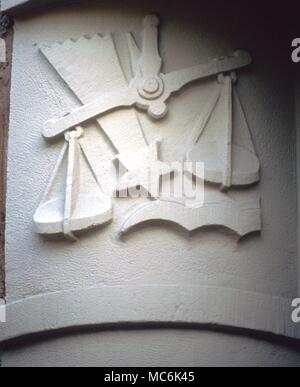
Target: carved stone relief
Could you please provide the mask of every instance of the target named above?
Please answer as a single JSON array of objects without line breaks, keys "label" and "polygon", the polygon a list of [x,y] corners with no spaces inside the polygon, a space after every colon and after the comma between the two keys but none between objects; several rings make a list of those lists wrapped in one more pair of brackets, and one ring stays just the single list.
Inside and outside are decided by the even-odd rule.
[{"label": "carved stone relief", "polygon": [[[242,236],[261,230],[260,201],[256,199],[246,201],[234,200],[228,194],[232,187],[250,186],[260,180],[260,165],[238,93],[235,87],[238,70],[251,64],[251,57],[247,52],[238,51],[231,56],[215,59],[203,64],[166,74],[162,73],[163,62],[159,52],[159,18],[153,14],[145,18],[142,36],[142,49],[139,48],[132,32],[119,36],[117,46],[113,35],[103,36],[83,37],[77,41],[71,40],[41,47],[41,52],[81,102],[82,106],[65,116],[45,123],[42,135],[47,139],[54,139],[65,136],[65,144],[43,199],[33,218],[39,234],[63,234],[71,240],[76,240],[75,232],[108,223],[113,219],[114,192],[121,196],[133,188],[148,193],[148,202],[133,207],[124,219],[118,219],[120,235],[137,225],[152,220],[161,220],[178,224],[189,232],[205,226],[223,226]],[[199,117],[184,146],[184,155],[179,164],[186,162],[193,164],[204,162],[204,174],[193,168],[188,178],[205,182],[204,201],[192,200],[185,197],[179,198],[165,192],[163,182],[165,176],[175,180],[179,177],[175,168],[160,159],[160,141],[148,142],[136,111],[145,111],[151,120],[163,120],[168,112],[169,98],[175,94],[180,99],[180,91],[186,86],[201,80],[207,80],[212,86],[207,93],[206,106],[199,106]],[[122,176],[114,175],[113,170],[117,164],[123,171]],[[122,59],[122,53],[127,52],[129,67]]]}]

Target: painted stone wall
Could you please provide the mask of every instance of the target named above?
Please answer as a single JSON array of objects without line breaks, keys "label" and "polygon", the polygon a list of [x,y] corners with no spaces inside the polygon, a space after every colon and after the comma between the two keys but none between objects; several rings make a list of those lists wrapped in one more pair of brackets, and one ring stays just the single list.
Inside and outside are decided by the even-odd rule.
[{"label": "painted stone wall", "polygon": [[217,332],[168,329],[170,330],[153,330],[107,331],[96,333],[87,333],[39,341],[26,346],[10,348],[3,356],[3,362],[5,367],[25,366],[30,368],[33,364],[39,367],[59,367],[63,366],[102,367],[160,367],[230,367],[235,366],[240,367],[299,367],[299,351],[295,348],[261,340]]},{"label": "painted stone wall", "polygon": [[[203,9],[165,2],[137,2],[135,6],[124,3],[103,2],[99,5],[85,1],[80,5],[25,11],[16,18],[12,80],[10,130],[9,134],[6,245],[6,282],[8,309],[8,322],[0,334],[1,341],[28,334],[90,325],[121,324],[124,330],[127,323],[184,324],[223,326],[260,332],[269,339],[275,335],[300,338],[299,328],[290,322],[290,300],[297,297],[298,277],[296,142],[293,72],[289,70],[284,38],[274,47],[269,42],[275,31],[263,29],[263,24],[258,20],[255,30],[250,28],[251,20],[238,10],[226,9],[216,14],[208,5]],[[160,52],[164,60],[163,72],[167,73],[206,62],[212,58],[230,55],[237,49],[244,49],[252,53],[253,65],[239,71],[237,88],[261,167],[260,182],[246,188],[234,187],[225,195],[234,200],[261,200],[262,230],[239,239],[236,234],[215,225],[190,233],[175,225],[158,221],[144,224],[120,238],[119,232],[122,221],[134,206],[145,199],[113,199],[114,219],[108,224],[80,234],[77,243],[71,243],[62,238],[41,236],[35,232],[33,216],[40,203],[64,143],[64,139],[48,142],[42,138],[42,129],[47,120],[61,117],[80,106],[79,100],[39,49],[73,38],[72,43],[83,36],[106,35],[113,32],[115,45],[121,51],[122,33],[131,31],[140,47],[143,17],[154,11],[161,15]],[[4,365],[55,362],[70,364],[102,364],[101,348],[111,346],[111,353],[107,365],[135,364],[138,357],[143,365],[159,364],[158,358],[185,349],[171,358],[174,366],[183,360],[192,365],[212,364],[213,348],[220,353],[219,363],[282,365],[299,363],[299,354],[295,349],[239,336],[203,331],[139,331],[135,330],[70,336],[10,349],[4,356]],[[142,110],[135,111],[148,143],[161,140],[160,158],[167,162],[177,161],[194,126],[200,111],[209,99],[212,86],[205,80],[188,87],[169,101],[169,114],[160,121],[151,120]],[[137,351],[138,342],[151,347],[156,355],[152,358]],[[122,123],[122,112],[113,112],[103,119]],[[104,136],[99,129],[92,126],[89,141]],[[222,342],[231,354],[219,350]],[[216,187],[206,184],[206,194]],[[81,347],[78,357],[69,355]],[[238,354],[243,350],[248,354],[241,358]],[[82,66],[83,75],[90,69]],[[191,341],[194,347],[189,351]]]}]

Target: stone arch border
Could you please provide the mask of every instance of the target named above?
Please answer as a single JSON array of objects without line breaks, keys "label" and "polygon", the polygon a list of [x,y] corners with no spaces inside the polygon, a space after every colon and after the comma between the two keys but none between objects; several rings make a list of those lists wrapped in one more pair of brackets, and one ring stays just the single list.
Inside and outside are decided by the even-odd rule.
[{"label": "stone arch border", "polygon": [[225,327],[238,331],[242,329],[267,335],[281,336],[289,339],[300,340],[300,325],[293,323],[291,317],[292,309],[290,300],[252,292],[214,287],[190,286],[126,286],[124,287],[106,287],[86,289],[78,289],[41,295],[28,298],[21,301],[13,302],[7,305],[7,323],[2,324],[0,332],[0,342],[7,342],[24,337],[77,329],[137,324],[141,325],[158,324],[163,324]]}]

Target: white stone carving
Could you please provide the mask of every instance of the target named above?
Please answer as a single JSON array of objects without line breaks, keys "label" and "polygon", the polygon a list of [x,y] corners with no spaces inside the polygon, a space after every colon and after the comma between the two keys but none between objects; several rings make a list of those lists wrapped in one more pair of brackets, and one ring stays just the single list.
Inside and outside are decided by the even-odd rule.
[{"label": "white stone carving", "polygon": [[129,190],[138,186],[148,192],[152,198],[158,198],[160,193],[160,177],[166,175],[170,175],[171,169],[164,163],[158,160],[158,147],[159,143],[155,142],[149,146],[137,150],[136,153],[122,154],[118,155],[118,160],[127,171],[121,179],[118,185],[118,191],[120,192]]},{"label": "white stone carving", "polygon": [[112,205],[110,197],[104,194],[96,178],[88,160],[88,156],[84,151],[79,142],[80,137],[84,134],[82,128],[78,128],[73,131],[66,132],[66,143],[62,151],[47,189],[41,204],[37,210],[34,217],[35,224],[39,233],[44,234],[57,234],[62,233],[68,238],[72,240],[77,240],[72,232],[83,230],[103,224],[112,219]]},{"label": "white stone carving", "polygon": [[[160,120],[167,114],[167,102],[171,96],[192,82],[207,78],[218,79],[218,85],[200,115],[188,141],[186,161],[205,163],[205,181],[219,185],[224,193],[212,200],[208,198],[201,207],[197,201],[188,205],[183,198],[179,203],[172,196],[143,205],[132,211],[119,230],[122,234],[137,224],[151,220],[163,220],[177,223],[188,231],[211,225],[227,227],[241,236],[261,229],[260,204],[258,200],[243,202],[235,201],[224,194],[233,186],[248,185],[259,181],[259,163],[239,97],[234,87],[237,77],[234,71],[251,64],[251,57],[247,52],[239,51],[232,56],[213,60],[200,65],[166,74],[161,72],[163,62],[158,49],[158,32],[159,20],[157,16],[151,15],[145,18],[142,39],[142,51],[138,46],[132,33],[123,34],[121,38],[127,49],[131,66],[129,75],[121,59],[113,35],[88,37],[42,47],[41,52],[82,103],[80,107],[61,118],[46,121],[43,131],[44,138],[55,138],[64,134],[67,141],[44,198],[34,217],[38,232],[42,234],[53,234],[62,233],[72,240],[76,239],[74,232],[102,224],[112,219],[112,193],[116,190],[121,193],[139,187],[153,199],[159,199],[161,192],[161,176],[170,175],[171,168],[159,159],[159,140],[149,144],[134,108],[146,110],[151,119]],[[117,183],[111,179],[111,170],[117,161],[125,171]],[[82,181],[89,178],[88,184]]]},{"label": "white stone carving", "polygon": [[196,202],[191,206],[186,206],[186,203],[178,200],[164,199],[157,200],[151,203],[140,205],[128,216],[121,226],[119,231],[122,235],[137,225],[150,221],[163,221],[177,224],[187,231],[191,232],[203,227],[216,226],[222,226],[236,233],[240,238],[250,233],[257,231],[261,229],[261,225],[260,204],[258,200],[243,202],[238,202],[224,196],[224,198],[207,199],[204,204],[198,206]]},{"label": "white stone carving", "polygon": [[[245,329],[249,331],[284,336],[300,340],[300,324],[294,324],[291,318],[291,299],[249,291],[220,287],[214,287],[176,284],[172,286],[165,285],[159,286],[104,286],[87,289],[75,289],[33,296],[7,305],[7,320],[11,323],[1,324],[0,335],[0,342],[42,333],[64,331],[85,327],[100,327],[131,322],[136,324],[163,323],[178,324],[185,322],[202,327],[208,324],[218,325],[220,327],[232,327]],[[157,299],[161,302],[152,302]]]},{"label": "white stone carving", "polygon": [[[235,53],[232,57],[217,59],[205,64],[167,74],[161,73],[162,61],[158,49],[158,31],[159,19],[155,16],[149,16],[144,19],[143,48],[136,67],[136,75],[130,83],[130,85],[121,85],[116,88],[116,83],[107,81],[110,91],[105,94],[100,94],[91,101],[58,120],[50,120],[45,125],[43,133],[46,138],[50,138],[55,137],[72,128],[116,109],[135,106],[147,110],[149,114],[152,118],[159,119],[165,116],[167,112],[166,102],[172,94],[179,91],[185,86],[192,82],[226,72],[233,71],[251,64],[251,58],[248,53],[240,51]],[[111,76],[115,81],[114,65],[116,61],[112,60],[110,72]],[[60,55],[68,61],[68,52],[64,51]],[[73,83],[80,82],[80,88],[84,87],[82,79],[80,78]],[[62,68],[61,72],[67,74],[69,68]],[[98,55],[98,47],[91,53]],[[135,50],[133,60],[137,58]],[[82,49],[81,56],[86,55]],[[67,46],[73,42],[68,42]],[[130,45],[134,46],[133,41]],[[47,51],[43,50],[47,55]]]},{"label": "white stone carving", "polygon": [[258,182],[260,178],[260,164],[251,137],[250,132],[237,91],[232,86],[232,82],[237,80],[235,73],[228,76],[219,75],[219,81],[221,85],[212,96],[204,112],[197,123],[191,137],[191,141],[195,144],[187,153],[187,160],[194,162],[201,160],[205,163],[205,180],[209,182],[220,184],[222,190],[227,190],[233,185],[239,186],[252,184]]}]

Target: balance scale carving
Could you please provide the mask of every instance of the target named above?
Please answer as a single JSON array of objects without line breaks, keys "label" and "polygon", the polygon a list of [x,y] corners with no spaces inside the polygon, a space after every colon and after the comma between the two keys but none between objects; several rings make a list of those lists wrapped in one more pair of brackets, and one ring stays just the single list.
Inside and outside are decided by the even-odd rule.
[{"label": "balance scale carving", "polygon": [[[66,141],[43,199],[33,218],[38,232],[45,235],[61,233],[72,240],[76,240],[75,232],[105,224],[113,219],[113,207],[112,190],[107,188],[110,177],[109,162],[117,159],[127,172],[120,179],[117,189],[121,191],[139,186],[147,191],[151,199],[148,203],[135,207],[122,223],[120,230],[122,234],[138,224],[150,220],[162,220],[177,223],[190,232],[204,226],[216,225],[227,227],[241,236],[261,229],[260,200],[242,202],[231,199],[227,193],[232,186],[250,185],[259,181],[259,163],[238,94],[234,87],[237,78],[236,71],[251,64],[251,57],[247,52],[239,51],[232,56],[216,59],[197,66],[165,74],[161,73],[162,63],[158,46],[158,34],[159,18],[153,14],[145,18],[141,51],[131,33],[121,35],[130,56],[132,79],[127,78],[112,36],[97,35],[91,38],[83,37],[77,41],[71,40],[40,48],[43,54],[83,104],[64,117],[46,122],[42,135],[47,139],[54,139],[64,135]],[[202,107],[198,120],[188,139],[186,160],[193,162],[201,161],[205,163],[205,182],[220,186],[220,192],[215,192],[198,208],[197,203],[187,206],[184,200],[160,197],[160,177],[171,172],[159,158],[159,142],[148,143],[134,108],[145,111],[153,120],[161,120],[167,115],[169,98],[187,85],[200,80],[217,78],[218,85],[207,99],[207,105]],[[156,166],[158,173],[149,182],[148,169]],[[96,134],[92,141],[85,136],[86,131]],[[88,71],[82,69],[88,65]],[[113,152],[107,143],[113,146]],[[100,138],[99,125],[102,131]]]}]

